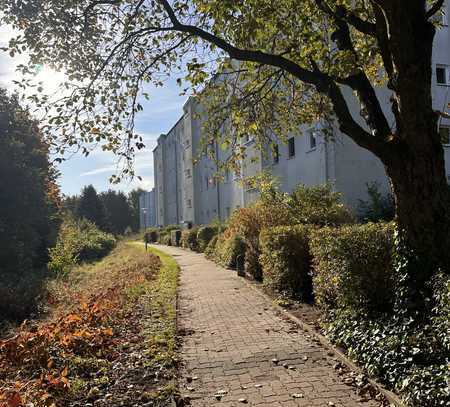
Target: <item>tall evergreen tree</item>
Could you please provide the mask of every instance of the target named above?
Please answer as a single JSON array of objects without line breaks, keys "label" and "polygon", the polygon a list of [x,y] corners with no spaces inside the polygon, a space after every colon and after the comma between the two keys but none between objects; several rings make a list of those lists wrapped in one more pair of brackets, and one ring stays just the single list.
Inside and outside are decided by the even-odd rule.
[{"label": "tall evergreen tree", "polygon": [[131,224],[132,229],[134,232],[138,232],[140,228],[140,210],[139,201],[140,195],[144,192],[146,192],[144,190],[140,188],[136,188],[129,192],[128,197],[129,204],[131,211],[131,215],[132,219]]},{"label": "tall evergreen tree", "polygon": [[126,228],[132,225],[132,213],[126,195],[121,191],[118,192],[111,189],[100,194],[100,199],[102,202],[105,209],[108,231],[117,235],[120,234],[124,234]]},{"label": "tall evergreen tree", "polygon": [[89,185],[84,187],[81,193],[78,205],[77,212],[77,217],[84,218],[92,222],[99,228],[105,230],[107,227],[107,223],[105,210],[104,206],[97,193],[96,189],[91,185]]},{"label": "tall evergreen tree", "polygon": [[36,304],[34,300],[39,293],[44,275],[43,271],[48,258],[48,248],[54,244],[59,223],[59,211],[60,201],[59,190],[56,180],[58,173],[50,162],[48,145],[44,142],[36,124],[29,115],[20,105],[17,96],[9,97],[4,89],[0,89],[0,325],[3,319],[17,319],[26,318],[35,308]]}]

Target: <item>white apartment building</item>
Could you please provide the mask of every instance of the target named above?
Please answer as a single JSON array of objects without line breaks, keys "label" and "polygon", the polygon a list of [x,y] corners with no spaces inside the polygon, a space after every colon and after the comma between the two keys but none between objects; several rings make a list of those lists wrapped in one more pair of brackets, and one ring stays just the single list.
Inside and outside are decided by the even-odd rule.
[{"label": "white apartment building", "polygon": [[[161,135],[153,152],[154,158],[156,224],[161,226],[172,224],[206,224],[217,218],[225,220],[235,208],[246,206],[258,196],[256,191],[243,188],[234,174],[226,173],[221,181],[216,181],[214,177],[217,171],[214,162],[203,156],[193,166],[193,159],[197,157],[202,137],[201,124],[195,113],[199,111],[200,107],[194,98],[189,98],[183,108],[183,115],[167,134]],[[333,141],[324,139],[319,125],[301,128],[298,133],[289,138],[287,144],[279,143],[278,154],[269,153],[269,157],[264,158],[254,145],[252,139],[246,142],[249,157],[259,156],[255,162],[249,158],[242,165],[242,177],[253,176],[262,170],[266,170],[279,178],[283,192],[290,192],[299,184],[314,185],[330,182],[336,190],[342,193],[344,203],[356,211],[360,199],[367,200],[367,183],[377,182],[384,193],[389,192],[389,183],[383,165],[380,160],[368,151],[360,147],[337,129],[333,129]],[[442,27],[437,31],[433,51],[433,103],[436,110],[450,113],[450,32],[447,17],[449,11],[447,3]],[[450,181],[450,120],[442,118],[439,125],[443,137],[446,163],[447,175]],[[349,89],[344,90],[354,118],[363,124],[359,114],[359,105]],[[377,93],[384,104],[385,115],[393,121],[389,100],[389,92],[385,89],[379,89]],[[226,160],[228,154],[215,147],[219,160]]]},{"label": "white apartment building", "polygon": [[147,192],[142,192],[139,198],[139,208],[140,226],[140,230],[144,230],[149,227],[155,226],[156,224],[155,196],[155,190],[153,189]]}]

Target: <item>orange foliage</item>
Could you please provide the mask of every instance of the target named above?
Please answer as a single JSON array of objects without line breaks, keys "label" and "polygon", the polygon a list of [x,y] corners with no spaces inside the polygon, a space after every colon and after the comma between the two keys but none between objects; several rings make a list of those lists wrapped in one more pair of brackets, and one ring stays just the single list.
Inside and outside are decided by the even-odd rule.
[{"label": "orange foliage", "polygon": [[157,258],[140,268],[131,266],[133,273],[123,273],[127,277],[114,283],[112,287],[93,294],[85,300],[79,296],[74,309],[53,321],[32,326],[25,320],[15,336],[0,341],[0,378],[2,382],[0,389],[0,407],[19,407],[32,400],[35,406],[58,406],[57,399],[70,389],[70,372],[67,364],[67,359],[74,356],[91,357],[106,357],[113,358],[115,353],[110,351],[116,343],[114,339],[114,327],[121,316],[125,299],[124,290],[133,285],[144,281],[149,278],[152,261],[159,267],[159,259]]}]

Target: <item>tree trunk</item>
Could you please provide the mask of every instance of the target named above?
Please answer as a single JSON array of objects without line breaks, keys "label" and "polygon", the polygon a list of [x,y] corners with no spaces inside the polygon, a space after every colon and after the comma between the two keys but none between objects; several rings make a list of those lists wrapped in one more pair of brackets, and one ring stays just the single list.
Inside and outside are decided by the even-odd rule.
[{"label": "tree trunk", "polygon": [[[409,141],[408,145],[398,149],[402,152],[387,163],[386,168],[394,192],[399,235],[398,244],[398,252],[408,277],[408,283],[412,296],[419,300],[424,297],[425,284],[440,267],[447,274],[450,270],[450,218],[449,211],[450,196],[446,178],[443,149],[434,125],[435,120],[431,120],[426,135],[417,127],[417,134],[411,134],[406,137]],[[412,140],[420,140],[417,146]]]},{"label": "tree trunk", "polygon": [[426,295],[426,283],[440,267],[448,274],[450,270],[450,241],[449,188],[447,184],[443,149],[438,130],[436,113],[433,111],[431,85],[432,81],[432,45],[436,29],[426,16],[426,2],[422,0],[413,1],[407,6],[408,18],[404,16],[405,6],[403,1],[396,0],[384,3],[389,29],[389,48],[392,54],[394,73],[390,84],[394,98],[393,109],[396,119],[396,131],[391,144],[381,157],[391,182],[395,198],[396,212],[399,234],[398,238],[399,269],[404,272],[411,297],[416,300],[416,306],[421,306]]}]

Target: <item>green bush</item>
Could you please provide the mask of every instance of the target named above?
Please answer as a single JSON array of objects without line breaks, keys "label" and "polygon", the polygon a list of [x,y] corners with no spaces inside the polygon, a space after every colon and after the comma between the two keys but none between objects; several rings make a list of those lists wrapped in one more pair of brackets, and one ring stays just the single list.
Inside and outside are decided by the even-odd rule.
[{"label": "green bush", "polygon": [[258,281],[262,280],[262,273],[259,261],[260,250],[259,247],[259,238],[261,229],[276,226],[289,224],[291,219],[289,209],[282,201],[282,195],[277,196],[265,196],[248,207],[236,209],[233,213],[229,220],[228,229],[232,234],[238,235],[245,245],[245,271]]},{"label": "green bush", "polygon": [[148,243],[154,243],[158,242],[159,234],[159,229],[157,228],[151,228],[147,229],[144,235],[144,241]]},{"label": "green bush", "polygon": [[101,231],[92,223],[84,219],[76,220],[68,216],[64,220],[60,228],[56,244],[50,251],[50,261],[48,265],[49,270],[58,274],[63,274],[69,271],[72,266],[83,261],[90,261],[102,258],[112,250],[116,244],[116,240],[113,235]]},{"label": "green bush", "polygon": [[214,260],[216,249],[216,247],[218,239],[218,235],[215,235],[210,241],[204,252],[207,259]]},{"label": "green bush", "polygon": [[336,228],[325,227],[314,231],[311,243],[311,251],[313,258],[313,286],[315,299],[320,306],[330,309],[345,309],[357,312],[382,312],[390,309],[393,303],[394,293],[394,272],[392,256],[394,228],[393,224],[370,223],[363,225],[353,225]]},{"label": "green bush", "polygon": [[420,407],[437,407],[450,405],[450,393],[448,385],[448,357],[450,353],[450,277],[439,273],[429,284],[431,294],[419,318],[415,320],[411,314],[402,310],[372,318],[359,315],[347,310],[339,310],[328,315],[327,333],[334,343],[347,349],[349,355],[363,366],[369,374],[378,376],[382,382],[399,393],[408,405]]},{"label": "green bush", "polygon": [[219,236],[216,243],[215,257],[215,261],[221,265],[227,268],[236,268],[237,260],[238,256],[245,256],[245,244],[243,240],[239,235],[230,233],[231,232],[227,231]]},{"label": "green bush", "polygon": [[289,205],[291,207],[293,223],[312,224],[323,226],[328,225],[340,225],[350,223],[354,223],[354,217],[346,206],[341,203],[341,194],[332,190],[332,185],[328,183],[315,186],[298,185],[295,190],[290,194]]},{"label": "green bush", "polygon": [[46,268],[23,271],[19,274],[15,273],[7,273],[2,275],[2,279],[0,285],[0,331],[5,320],[16,321],[21,321],[26,318],[35,316],[39,310],[39,299],[46,294],[46,280],[49,276]]},{"label": "green bush", "polygon": [[379,184],[375,182],[371,183],[367,183],[368,200],[359,200],[358,209],[358,216],[361,221],[365,222],[369,222],[390,221],[394,219],[395,213],[394,198],[391,193],[384,195],[379,191]]},{"label": "green bush", "polygon": [[261,254],[259,258],[262,269],[264,285],[271,290],[281,293],[288,296],[307,301],[311,300],[312,296],[311,273],[311,258],[309,246],[310,234],[310,226],[304,225],[296,225],[294,226],[281,226],[265,229],[260,233],[260,244]]},{"label": "green bush", "polygon": [[171,232],[169,231],[161,231],[159,235],[158,243],[162,245],[164,245],[171,246]]},{"label": "green bush", "polygon": [[198,241],[197,239],[198,227],[194,227],[190,229],[183,230],[181,236],[181,246],[185,248],[187,248],[194,251],[198,251]]},{"label": "green bush", "polygon": [[171,240],[171,245],[176,247],[180,246],[181,242],[181,230],[180,230],[176,229],[178,230],[173,230],[170,232]]},{"label": "green bush", "polygon": [[197,234],[198,250],[200,252],[204,252],[212,238],[218,234],[218,227],[214,226],[201,226],[203,227],[199,227]]}]

